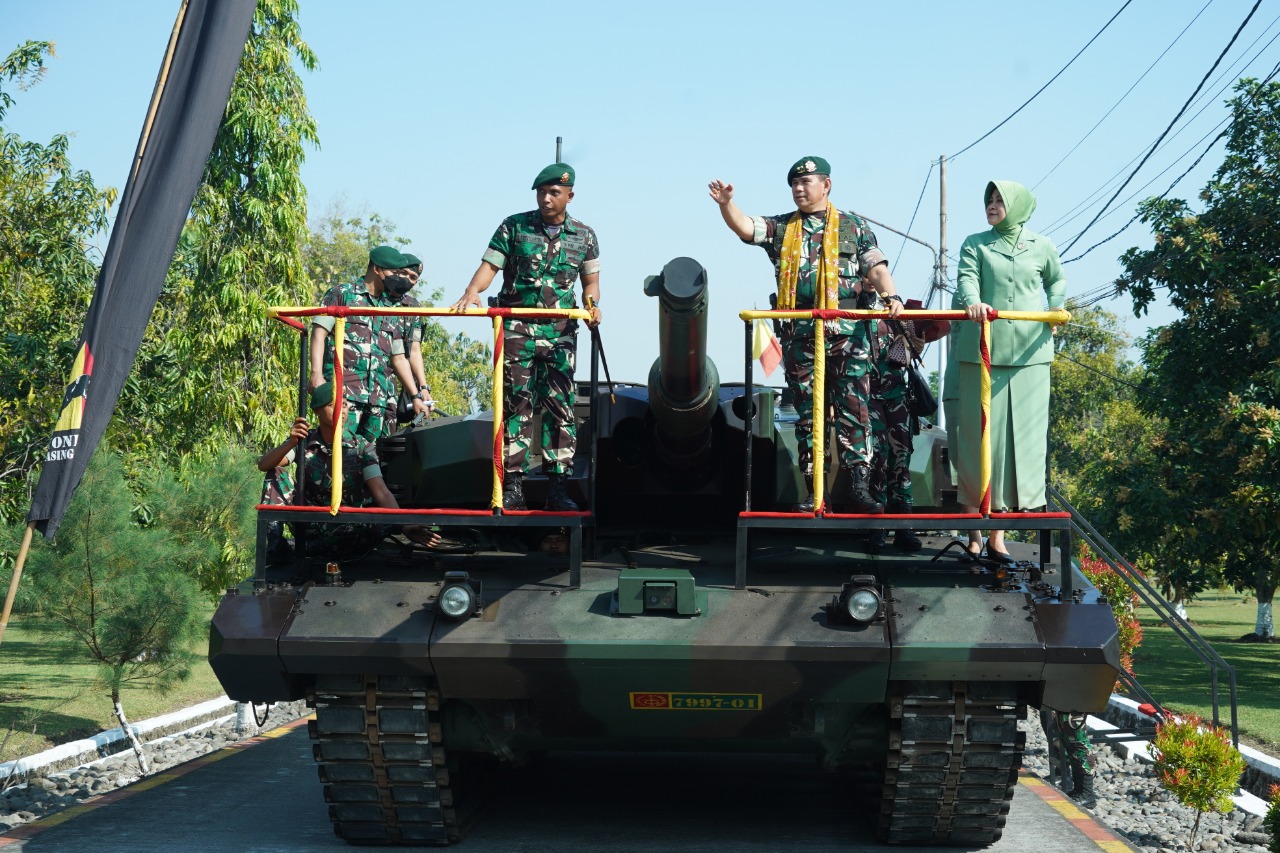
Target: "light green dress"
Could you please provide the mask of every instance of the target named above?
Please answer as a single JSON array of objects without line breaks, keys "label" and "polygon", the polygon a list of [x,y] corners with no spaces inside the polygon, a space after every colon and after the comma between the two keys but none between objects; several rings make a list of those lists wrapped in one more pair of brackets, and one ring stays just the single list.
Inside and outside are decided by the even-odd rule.
[{"label": "light green dress", "polygon": [[[1053,356],[1052,331],[1047,324],[1025,321],[997,320],[991,323],[989,347],[991,367],[991,510],[1044,507],[1051,363]],[[1024,186],[1004,180],[988,183],[983,205],[997,187],[1006,203],[1006,217],[992,229],[968,237],[961,246],[954,306],[960,309],[982,302],[998,310],[1036,311],[1062,306],[1067,285],[1057,250],[1049,239],[1024,228],[1035,207],[1035,198]],[[981,415],[979,400],[980,378],[979,323],[964,321],[954,324],[952,357],[958,361],[956,445],[951,455],[957,468],[959,503],[976,507],[981,502],[980,463]]]}]

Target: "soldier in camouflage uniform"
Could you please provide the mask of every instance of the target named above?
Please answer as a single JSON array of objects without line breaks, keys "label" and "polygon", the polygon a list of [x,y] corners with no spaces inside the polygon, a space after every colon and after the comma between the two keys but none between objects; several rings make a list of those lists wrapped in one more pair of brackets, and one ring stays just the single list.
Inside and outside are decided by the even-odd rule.
[{"label": "soldier in camouflage uniform", "polygon": [[[332,382],[327,382],[312,391],[310,404],[319,425],[312,430],[305,418],[296,418],[286,441],[260,456],[257,467],[266,474],[261,503],[271,505],[329,505],[332,486],[332,446],[338,419]],[[342,506],[356,507],[372,505],[397,510],[398,503],[386,487],[375,446],[359,435],[343,442],[343,479]],[[382,525],[326,525],[312,525],[308,551],[318,555],[369,547],[377,542],[386,531]],[[429,547],[439,542],[439,537],[424,526],[411,525],[402,529],[406,536]],[[302,496],[296,492],[294,477],[297,446],[303,447],[305,484]],[[269,544],[278,555],[280,547],[273,542]]]},{"label": "soldier in camouflage uniform", "polygon": [[[343,398],[352,406],[344,427],[344,443],[359,435],[371,443],[396,430],[394,411],[398,397],[394,375],[412,395],[420,392],[411,373],[403,341],[404,323],[402,318],[391,316],[348,316],[346,320],[343,362]],[[365,275],[359,279],[333,286],[320,301],[322,306],[341,305],[353,308],[394,307],[407,289],[407,280],[397,272],[409,265],[405,256],[391,246],[380,246],[371,250]],[[320,316],[313,319],[310,343],[310,380],[312,389],[332,379],[334,370],[334,348],[331,337],[336,317]],[[415,410],[426,411],[421,399],[415,399]],[[402,287],[393,299],[391,292]],[[385,416],[388,409],[392,410],[392,417]]]},{"label": "soldier in camouflage uniform", "polygon": [[[418,390],[411,398],[415,400],[413,416],[424,413],[429,416],[434,405],[425,375],[425,368],[422,352],[422,343],[425,318],[421,316],[407,316],[403,318],[402,342],[393,341],[393,355],[402,350],[407,357],[411,376]],[[409,292],[419,281],[423,266],[422,262],[416,255],[405,253],[406,267],[396,271],[398,276],[402,276],[408,283],[408,288],[399,299],[400,307],[418,307],[421,303]],[[388,289],[389,296],[395,300],[396,293]],[[394,406],[390,418],[397,418]]]},{"label": "soldier in camouflage uniform", "polygon": [[1051,752],[1057,751],[1059,761],[1065,761],[1069,767],[1072,785],[1068,795],[1084,808],[1096,807],[1095,774],[1090,752],[1091,744],[1086,723],[1086,714],[1062,712],[1042,707],[1040,712],[1042,727],[1046,734]]},{"label": "soldier in camouflage uniform", "polygon": [[[783,309],[792,298],[796,309],[820,307],[849,309],[879,309],[883,297],[893,318],[903,311],[886,260],[865,220],[830,205],[830,166],[824,158],[803,157],[788,170],[787,178],[798,210],[777,216],[747,217],[733,201],[733,186],[718,180],[709,183],[709,191],[728,227],[746,243],[762,246],[773,263],[779,287],[779,307]],[[848,474],[848,492],[844,497],[849,509],[856,513],[882,513],[884,508],[870,494],[870,466],[872,454],[870,411],[871,335],[869,320],[839,320],[826,323],[826,390],[834,407],[840,465]],[[809,487],[809,498],[794,508],[801,512],[813,512],[812,476],[824,470],[824,461],[812,459],[814,337],[812,321],[789,321],[783,324],[782,348],[787,382],[799,416],[796,426],[801,470]],[[794,266],[788,260],[787,232],[798,235],[798,258]],[[834,249],[838,237],[838,256],[832,251],[834,274],[827,265],[828,247]],[[826,304],[837,296],[834,282],[838,279],[838,305]],[[827,235],[828,226],[838,228],[838,235]],[[800,231],[787,228],[794,221]]]},{"label": "soldier in camouflage uniform", "polygon": [[[877,320],[872,341],[873,362],[870,383],[870,405],[873,458],[871,481],[871,492],[876,501],[884,504],[886,512],[894,514],[908,514],[912,512],[910,461],[913,448],[907,399],[907,366],[898,363],[890,357],[895,331],[887,321]],[[911,530],[897,530],[894,535],[894,546],[900,550],[913,552],[923,547],[920,540]],[[867,543],[867,551],[877,552],[884,547],[887,532],[880,529],[872,531]],[[912,331],[912,321],[899,321],[908,333]]]},{"label": "soldier in camouflage uniform", "polygon": [[[533,182],[539,209],[507,217],[496,230],[477,270],[462,297],[452,306],[457,311],[480,305],[480,293],[486,290],[501,269],[504,281],[496,302],[501,307],[546,308],[576,308],[575,283],[581,277],[584,300],[591,305],[593,327],[601,321],[599,306],[599,250],[595,231],[565,212],[574,195],[575,172],[568,164],[556,163],[542,169]],[[504,321],[504,386],[506,454],[503,484],[503,506],[507,509],[525,509],[522,481],[533,444],[532,418],[537,405],[542,407],[541,464],[550,481],[545,508],[551,511],[576,511],[578,507],[568,494],[565,480],[571,469],[576,446],[576,424],[573,411],[577,321],[534,322],[510,318]]]}]

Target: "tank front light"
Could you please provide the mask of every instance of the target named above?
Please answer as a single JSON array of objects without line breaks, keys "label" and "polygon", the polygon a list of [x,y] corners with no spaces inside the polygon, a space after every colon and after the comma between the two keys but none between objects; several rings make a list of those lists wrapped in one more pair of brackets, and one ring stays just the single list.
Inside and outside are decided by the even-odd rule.
[{"label": "tank front light", "polygon": [[884,603],[875,575],[856,575],[843,585],[838,596],[834,596],[826,611],[833,623],[851,623],[857,625],[867,625],[882,619],[884,615]]},{"label": "tank front light", "polygon": [[446,572],[443,586],[437,598],[437,607],[442,614],[451,619],[461,621],[479,612],[479,592],[465,571]]},{"label": "tank front light", "polygon": [[853,591],[848,597],[846,603],[846,609],[849,616],[853,621],[860,623],[868,623],[879,617],[881,606],[881,600],[879,595],[874,589],[862,588]]}]

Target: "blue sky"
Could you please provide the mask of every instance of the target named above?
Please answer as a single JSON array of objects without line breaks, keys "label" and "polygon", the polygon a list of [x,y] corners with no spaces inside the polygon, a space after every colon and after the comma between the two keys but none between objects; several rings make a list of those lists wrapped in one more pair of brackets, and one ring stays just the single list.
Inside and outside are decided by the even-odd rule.
[{"label": "blue sky", "polygon": [[[642,281],[676,256],[693,256],[709,270],[711,297],[710,348],[724,381],[742,379],[742,308],[765,307],[774,282],[763,250],[743,245],[724,226],[705,189],[713,177],[734,182],[737,202],[750,215],[791,210],[784,172],[797,157],[816,153],[831,161],[835,204],[905,231],[929,175],[911,234],[937,247],[939,239],[938,155],[959,152],[1006,117],[1062,68],[1124,1],[999,5],[929,2],[703,2],[552,6],[498,0],[487,3],[301,0],[302,34],[319,56],[320,70],[303,76],[310,107],[319,124],[321,147],[308,153],[303,175],[313,216],[337,203],[349,212],[377,212],[395,223],[448,303],[459,297],[501,217],[534,207],[530,181],[553,157],[557,134],[579,178],[570,212],[597,229],[601,243],[605,347],[615,380],[643,381],[656,352],[656,304],[641,293]],[[1029,224],[1065,248],[1176,114],[1253,6],[1250,0],[1133,0],[1091,47],[1037,99],[990,137],[947,164],[947,248],[953,256],[966,235],[986,228],[980,195],[989,178],[1012,179],[1033,187],[1039,205]],[[123,186],[178,1],[1,0],[6,52],[26,39],[52,40],[58,48],[44,81],[17,97],[7,128],[33,141],[68,132],[72,161],[103,185]],[[1227,115],[1222,89],[1241,74],[1262,78],[1280,59],[1280,2],[1265,0],[1196,101],[1106,216],[1064,258],[1078,253],[1129,221],[1138,199],[1161,192],[1192,162]],[[1070,295],[1114,281],[1124,249],[1151,242],[1139,223],[1085,258],[1067,265]],[[924,299],[933,274],[930,251],[877,228],[901,294]],[[1164,305],[1136,320],[1127,296],[1104,303],[1136,334],[1174,317]],[[1222,158],[1221,142],[1171,195],[1192,200]],[[1127,97],[1067,159],[1056,166],[1197,15],[1197,20]],[[484,334],[479,324],[451,321],[451,327]]]}]

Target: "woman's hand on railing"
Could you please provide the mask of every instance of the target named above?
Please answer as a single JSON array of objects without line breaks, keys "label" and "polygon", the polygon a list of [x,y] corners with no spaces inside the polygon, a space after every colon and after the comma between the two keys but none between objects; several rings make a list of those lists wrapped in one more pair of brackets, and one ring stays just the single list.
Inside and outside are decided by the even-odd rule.
[{"label": "woman's hand on railing", "polygon": [[980,302],[966,307],[965,311],[969,319],[973,321],[980,322],[984,320],[993,309],[990,305]]}]

